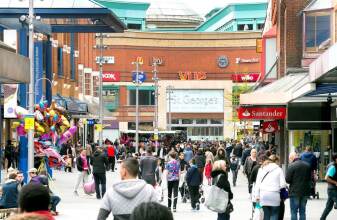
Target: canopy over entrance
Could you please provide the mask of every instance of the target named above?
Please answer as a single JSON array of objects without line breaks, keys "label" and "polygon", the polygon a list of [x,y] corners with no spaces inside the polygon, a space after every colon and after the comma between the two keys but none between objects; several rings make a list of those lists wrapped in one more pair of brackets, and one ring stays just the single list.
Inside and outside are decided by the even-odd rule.
[{"label": "canopy over entrance", "polygon": [[[50,0],[34,1],[34,11],[36,18],[34,22],[36,32],[47,34],[56,33],[98,33],[123,32],[126,28],[124,24],[111,10],[106,8],[91,0],[56,0],[58,1]],[[23,16],[28,14],[29,0],[0,0],[0,25],[8,29],[18,29],[22,28],[22,22],[25,22],[25,17]]]}]

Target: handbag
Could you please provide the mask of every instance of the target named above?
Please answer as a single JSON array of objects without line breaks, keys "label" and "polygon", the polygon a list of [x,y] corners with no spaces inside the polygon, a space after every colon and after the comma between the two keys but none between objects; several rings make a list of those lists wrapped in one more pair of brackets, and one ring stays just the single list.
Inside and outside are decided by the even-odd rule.
[{"label": "handbag", "polygon": [[84,192],[87,194],[92,194],[96,192],[95,186],[95,182],[93,178],[92,180],[88,182],[83,185]]},{"label": "handbag", "polygon": [[284,201],[289,198],[289,192],[287,188],[285,187],[286,188],[281,188],[280,191],[280,199]]},{"label": "handbag", "polygon": [[253,216],[253,220],[262,220],[264,219],[264,215],[263,210],[261,207],[255,207]]},{"label": "handbag", "polygon": [[218,175],[218,177],[217,177],[214,185],[212,185],[207,196],[205,200],[205,206],[209,209],[215,212],[220,213],[226,213],[228,204],[229,202],[228,192],[218,187],[217,184],[221,176],[222,175]]}]

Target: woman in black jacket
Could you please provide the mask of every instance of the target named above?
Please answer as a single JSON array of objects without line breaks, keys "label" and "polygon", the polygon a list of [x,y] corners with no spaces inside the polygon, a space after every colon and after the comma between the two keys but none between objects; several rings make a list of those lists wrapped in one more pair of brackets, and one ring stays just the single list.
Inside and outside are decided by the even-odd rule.
[{"label": "woman in black jacket", "polygon": [[[228,192],[228,196],[229,202],[228,201],[229,206],[231,204],[230,201],[231,200],[233,199],[233,194],[231,190],[230,184],[228,180],[228,175],[226,171],[227,170],[227,166],[225,161],[223,160],[217,160],[213,165],[213,170],[211,174],[211,175],[213,179],[213,184],[215,184],[220,188]],[[218,220],[229,220],[230,218],[230,211],[228,211],[224,213],[218,213]],[[219,179],[218,177],[219,175]]]}]

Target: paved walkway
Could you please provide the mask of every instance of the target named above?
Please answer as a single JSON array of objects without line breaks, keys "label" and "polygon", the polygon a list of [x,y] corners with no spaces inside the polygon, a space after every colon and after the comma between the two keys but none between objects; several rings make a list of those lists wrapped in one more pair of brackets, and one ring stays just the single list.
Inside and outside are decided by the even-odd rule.
[{"label": "paved walkway", "polygon": [[[73,195],[74,185],[76,181],[77,173],[66,173],[59,171],[55,171],[55,175],[56,181],[52,182],[52,187],[55,193],[56,193],[63,199],[57,208],[60,213],[56,220],[73,220],[77,218],[80,218],[84,220],[92,220],[96,219],[100,205],[100,201],[95,198],[95,196],[89,196],[84,194],[82,189],[79,190],[79,197]],[[237,187],[233,188],[234,198],[233,203],[235,209],[231,216],[231,220],[248,220],[251,215],[251,205],[248,197],[246,181],[244,176],[240,175]],[[189,203],[185,204],[181,203],[179,197],[179,202],[177,207],[177,211],[174,215],[174,220],[205,220],[205,219],[209,220],[216,219],[217,215],[202,206],[200,212],[192,212]],[[325,206],[326,198],[326,183],[320,183],[317,188],[321,196],[321,200],[309,200],[307,208],[307,220],[318,220]],[[119,179],[118,172],[113,173],[108,171],[107,176],[107,188],[110,188],[112,183]],[[333,210],[327,220],[337,220],[337,210]],[[287,201],[285,219],[288,220],[290,219],[289,201]],[[163,203],[166,204],[166,198]]]}]

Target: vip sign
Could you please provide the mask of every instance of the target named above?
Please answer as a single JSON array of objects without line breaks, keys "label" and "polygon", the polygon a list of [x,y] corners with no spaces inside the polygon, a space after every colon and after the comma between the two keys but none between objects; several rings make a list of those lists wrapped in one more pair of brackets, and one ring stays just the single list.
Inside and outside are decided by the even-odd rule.
[{"label": "vip sign", "polygon": [[178,75],[179,79],[182,80],[203,80],[207,79],[207,75],[206,72],[179,72]]},{"label": "vip sign", "polygon": [[259,78],[260,74],[258,73],[251,73],[249,74],[233,74],[232,77],[232,81],[235,82],[256,82]]},{"label": "vip sign", "polygon": [[120,80],[120,73],[118,72],[104,72],[102,76],[102,81],[105,82],[119,82]]}]

